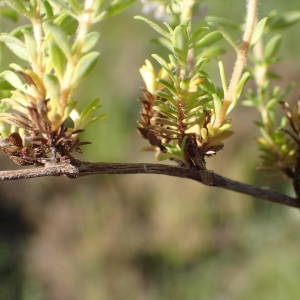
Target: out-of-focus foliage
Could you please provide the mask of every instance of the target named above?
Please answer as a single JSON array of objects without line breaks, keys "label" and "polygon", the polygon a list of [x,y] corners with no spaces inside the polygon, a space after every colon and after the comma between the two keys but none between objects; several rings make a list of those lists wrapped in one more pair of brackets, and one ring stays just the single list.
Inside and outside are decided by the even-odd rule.
[{"label": "out-of-focus foliage", "polygon": [[276,73],[272,72],[272,67],[280,61],[278,53],[282,42],[282,35],[279,30],[288,28],[300,21],[300,11],[293,11],[280,14],[273,11],[266,19],[265,30],[262,39],[255,45],[251,56],[252,64],[250,71],[255,82],[255,88],[247,91],[246,99],[243,104],[249,107],[255,107],[259,113],[260,118],[256,123],[260,130],[261,135],[258,139],[259,146],[261,153],[261,169],[267,171],[271,171],[273,175],[277,172],[281,172],[289,177],[293,178],[295,171],[298,157],[299,123],[300,114],[298,105],[292,110],[287,102],[287,98],[293,84],[289,84],[286,88],[276,82],[282,77]]}]

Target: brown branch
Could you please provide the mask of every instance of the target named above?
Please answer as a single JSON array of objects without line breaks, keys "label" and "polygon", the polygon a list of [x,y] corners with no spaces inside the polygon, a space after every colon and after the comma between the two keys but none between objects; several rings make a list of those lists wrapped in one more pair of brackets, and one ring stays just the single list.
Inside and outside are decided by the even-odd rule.
[{"label": "brown branch", "polygon": [[73,178],[90,175],[103,174],[158,174],[194,180],[208,186],[214,186],[252,196],[256,198],[273,202],[288,206],[300,208],[300,200],[277,192],[247,184],[232,180],[217,174],[211,171],[203,170],[196,170],[160,164],[136,163],[96,163],[77,161],[73,164],[67,163],[47,166],[45,167],[6,171],[0,171],[0,180],[15,180],[51,176],[59,176],[64,175]]}]

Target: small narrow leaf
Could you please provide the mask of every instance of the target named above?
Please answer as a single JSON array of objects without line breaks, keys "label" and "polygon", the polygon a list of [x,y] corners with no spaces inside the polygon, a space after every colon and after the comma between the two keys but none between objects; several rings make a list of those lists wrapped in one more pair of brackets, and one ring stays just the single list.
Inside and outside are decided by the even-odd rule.
[{"label": "small narrow leaf", "polygon": [[17,12],[16,11],[12,9],[6,8],[1,7],[0,14],[0,16],[2,16],[10,20],[15,22],[17,21],[19,16]]},{"label": "small narrow leaf", "polygon": [[43,0],[42,2],[41,0],[42,10],[46,15],[48,19],[53,17],[54,13],[53,15],[53,11],[52,7],[47,0]]},{"label": "small narrow leaf", "polygon": [[24,92],[26,92],[25,84],[23,82],[20,78],[15,72],[8,70],[4,71],[0,74],[0,77],[7,81],[7,82],[15,88]]},{"label": "small narrow leaf", "polygon": [[100,34],[97,32],[91,32],[86,35],[83,48],[82,47],[82,52],[84,53],[88,52],[94,48],[97,44],[99,40]]},{"label": "small narrow leaf", "polygon": [[111,15],[115,15],[120,13],[128,7],[135,2],[137,1],[135,0],[113,0],[110,6],[107,11],[108,14]]},{"label": "small narrow leaf", "polygon": [[53,38],[57,44],[61,49],[66,56],[66,57],[70,59],[72,55],[71,49],[72,49],[67,35],[58,25],[48,22],[44,24],[44,26],[48,34],[51,34]]},{"label": "small narrow leaf", "polygon": [[296,11],[294,11],[286,12],[280,15],[277,14],[270,17],[270,21],[268,23],[268,27],[272,30],[277,30],[286,28],[291,26],[295,24],[300,21],[300,11],[298,10]]},{"label": "small narrow leaf", "polygon": [[74,84],[76,82],[77,82],[87,75],[92,69],[96,63],[99,56],[99,52],[92,52],[83,56],[80,60],[78,64],[75,69],[73,79]]},{"label": "small narrow leaf", "polygon": [[11,35],[6,33],[2,33],[1,35],[0,33],[0,42],[2,42],[18,57],[28,62],[29,57],[28,54],[27,50],[24,43],[17,38]]},{"label": "small narrow leaf", "polygon": [[169,33],[160,27],[159,25],[152,21],[146,18],[139,16],[137,16],[133,17],[137,20],[139,20],[143,21],[147,24],[154,30],[158,33],[165,37],[165,38],[169,39]]},{"label": "small narrow leaf", "polygon": [[37,50],[36,52],[37,47],[36,42],[31,31],[27,30],[23,30],[25,31],[23,32],[25,41],[26,48],[28,52],[29,58],[30,56],[30,61],[33,62],[36,60],[37,54]]},{"label": "small narrow leaf", "polygon": [[256,25],[252,36],[251,43],[250,43],[252,46],[256,44],[261,38],[263,34],[268,17],[264,17],[266,18],[261,19]]},{"label": "small narrow leaf", "polygon": [[174,30],[172,36],[172,44],[175,51],[179,56],[183,63],[184,62],[185,62],[187,56],[189,44],[189,39],[186,26],[182,24],[179,24]]},{"label": "small narrow leaf", "polygon": [[210,46],[218,41],[222,38],[222,34],[218,31],[214,31],[209,33],[203,37],[196,43],[196,47],[203,48],[201,47],[206,47]]},{"label": "small narrow leaf", "polygon": [[57,45],[55,41],[51,41],[49,45],[49,49],[50,61],[55,71],[55,72],[60,80],[63,76],[64,72],[66,63],[66,59],[62,51]]},{"label": "small narrow leaf", "polygon": [[282,38],[280,35],[276,35],[270,39],[266,45],[264,53],[264,58],[268,61],[272,59],[276,56],[281,44]]},{"label": "small narrow leaf", "polygon": [[59,99],[60,91],[60,85],[58,80],[56,76],[52,74],[48,74],[44,76],[44,81],[46,88],[47,94],[47,98],[55,100]]},{"label": "small narrow leaf", "polygon": [[28,11],[25,5],[23,0],[5,0],[5,3],[11,7],[19,13],[29,18],[31,17],[31,14],[29,10]]}]

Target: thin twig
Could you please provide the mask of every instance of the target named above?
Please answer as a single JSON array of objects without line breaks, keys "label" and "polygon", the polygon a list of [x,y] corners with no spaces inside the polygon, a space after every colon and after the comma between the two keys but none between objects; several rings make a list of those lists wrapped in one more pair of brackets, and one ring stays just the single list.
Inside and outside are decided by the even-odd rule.
[{"label": "thin twig", "polygon": [[247,12],[245,28],[242,41],[238,49],[237,55],[232,74],[228,88],[225,92],[224,99],[221,112],[218,119],[215,121],[214,126],[219,127],[222,125],[227,113],[229,107],[231,103],[235,100],[236,94],[236,90],[242,75],[245,66],[250,45],[253,32],[256,22],[256,17],[258,0],[247,0]]},{"label": "thin twig", "polygon": [[288,206],[300,208],[300,203],[299,199],[293,198],[283,194],[273,191],[232,180],[217,174],[211,171],[203,170],[196,170],[160,164],[134,163],[96,163],[77,161],[73,165],[69,163],[60,164],[37,168],[6,171],[0,171],[0,180],[4,181],[9,180],[16,180],[52,176],[59,176],[63,175],[74,178],[90,175],[105,174],[158,174],[182,178],[192,179],[205,185],[210,186],[219,187],[224,189],[238,192],[243,194],[252,196],[256,198],[273,202]]}]

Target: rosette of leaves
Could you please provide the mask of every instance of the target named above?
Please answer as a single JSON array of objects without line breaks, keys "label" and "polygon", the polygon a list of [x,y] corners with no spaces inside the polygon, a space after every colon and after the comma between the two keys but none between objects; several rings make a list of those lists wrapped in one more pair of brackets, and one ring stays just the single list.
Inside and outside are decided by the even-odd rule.
[{"label": "rosette of leaves", "polygon": [[[145,64],[140,71],[146,86],[141,99],[141,111],[138,123],[138,129],[141,134],[156,150],[158,160],[172,159],[182,166],[199,169],[205,169],[205,158],[214,154],[223,148],[225,139],[232,135],[231,122],[227,119],[218,126],[214,124],[220,113],[224,96],[224,90],[213,83],[205,69],[206,65],[224,52],[216,43],[222,38],[221,33],[205,26],[192,30],[190,21],[183,21],[172,29],[166,22],[164,28],[149,20],[141,17],[136,17],[144,21],[160,34],[159,40],[167,49],[169,53],[167,60],[156,54],[151,55],[158,65],[158,72],[150,61],[146,60]],[[222,79],[224,78],[221,67]]]},{"label": "rosette of leaves", "polygon": [[73,93],[81,80],[87,76],[98,59],[99,53],[93,49],[97,43],[99,37],[98,33],[89,31],[93,24],[103,19],[104,15],[99,9],[102,1],[94,0],[89,1],[37,0],[24,1],[17,0],[4,2],[14,10],[25,17],[31,22],[15,29],[10,33],[0,33],[0,42],[4,43],[19,60],[9,65],[11,69],[2,71],[0,75],[1,98],[0,107],[1,135],[0,150],[5,153],[16,163],[22,165],[43,165],[48,162],[57,162],[72,158],[72,151],[80,151],[80,147],[87,142],[80,142],[79,133],[83,131],[87,124],[102,117],[98,111],[100,107],[99,99],[93,100],[80,113],[76,108],[77,103]]}]

